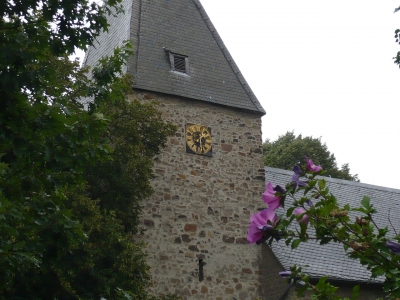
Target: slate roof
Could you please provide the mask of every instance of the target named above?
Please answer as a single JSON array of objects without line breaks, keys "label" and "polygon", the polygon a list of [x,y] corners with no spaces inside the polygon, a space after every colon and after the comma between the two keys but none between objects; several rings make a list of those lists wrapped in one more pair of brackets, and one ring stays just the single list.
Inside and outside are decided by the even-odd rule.
[{"label": "slate roof", "polygon": [[[272,243],[272,250],[285,269],[289,268],[293,265],[310,265],[302,269],[313,277],[319,277],[327,275],[332,279],[366,282],[370,277],[370,272],[364,267],[359,264],[358,260],[354,260],[347,257],[343,248],[340,244],[332,243],[328,245],[320,245],[312,240],[307,243],[302,243],[298,248],[293,250],[285,245],[283,241]],[[324,177],[330,190],[336,197],[341,205],[348,203],[351,207],[360,206],[360,202],[364,196],[370,197],[372,203],[378,212],[373,218],[379,227],[383,227],[388,226],[389,230],[388,237],[395,235],[389,223],[388,216],[390,209],[390,219],[395,228],[400,228],[400,190],[343,180]],[[292,171],[288,171],[269,167],[265,167],[266,182],[283,185],[291,181]],[[370,281],[375,282],[383,282],[383,277]]]},{"label": "slate roof", "polygon": [[[111,54],[114,47],[121,45],[124,40],[130,39],[134,43],[135,55],[129,61],[127,65],[127,71],[135,76],[134,88],[190,98],[259,113],[261,115],[266,113],[244,78],[207,15],[199,0],[123,0],[125,14],[116,18],[110,17],[110,28],[108,33],[103,33],[97,40],[94,47],[90,47],[84,61],[85,65],[93,66],[102,56]],[[189,75],[171,71],[168,53],[163,49],[167,49],[174,53],[185,55],[189,58]]]}]

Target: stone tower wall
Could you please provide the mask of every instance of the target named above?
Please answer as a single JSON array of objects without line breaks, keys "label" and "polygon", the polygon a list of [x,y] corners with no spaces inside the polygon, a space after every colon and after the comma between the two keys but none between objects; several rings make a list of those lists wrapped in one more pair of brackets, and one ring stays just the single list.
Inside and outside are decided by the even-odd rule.
[{"label": "stone tower wall", "polygon": [[[184,299],[253,299],[259,297],[265,299],[265,291],[260,283],[264,282],[262,266],[262,248],[248,244],[246,237],[250,214],[262,206],[261,193],[265,190],[261,130],[261,116],[204,102],[164,95],[145,92],[138,92],[133,96],[142,101],[157,100],[164,119],[179,126],[175,136],[169,138],[168,145],[157,158],[154,167],[156,177],[153,181],[155,193],[145,204],[142,218],[145,231],[143,238],[147,243],[148,259],[154,283],[150,290],[154,293],[176,293]],[[201,124],[211,128],[213,143],[213,157],[185,153],[185,123]],[[203,280],[199,263],[203,261]]]}]

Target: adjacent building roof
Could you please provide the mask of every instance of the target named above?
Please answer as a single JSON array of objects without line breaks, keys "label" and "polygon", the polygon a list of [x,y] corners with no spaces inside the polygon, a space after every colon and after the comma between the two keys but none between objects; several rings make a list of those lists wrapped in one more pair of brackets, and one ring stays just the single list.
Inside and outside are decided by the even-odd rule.
[{"label": "adjacent building roof", "polygon": [[[313,277],[328,276],[333,279],[365,282],[370,280],[370,273],[365,267],[361,266],[358,260],[354,260],[347,257],[342,245],[334,243],[323,245],[310,240],[308,243],[303,243],[297,248],[293,250],[285,245],[283,241],[272,243],[272,250],[282,265],[287,269],[294,265],[309,265],[302,269]],[[373,218],[379,227],[384,227],[388,226],[389,230],[388,237],[396,235],[391,228],[389,221],[389,214],[391,223],[397,228],[400,228],[400,190],[388,188],[367,184],[343,180],[324,177],[330,190],[336,197],[341,205],[348,204],[352,207],[360,206],[360,202],[365,195],[371,198],[371,202],[378,212]],[[270,181],[274,184],[284,185],[291,181],[292,171],[288,171],[274,168],[266,167],[266,182]],[[371,281],[379,282],[383,282],[383,278],[377,278]]]},{"label": "adjacent building roof", "polygon": [[[135,79],[135,88],[184,97],[265,114],[265,112],[235,63],[199,1],[195,0],[123,0],[125,14],[110,18],[110,28],[108,32],[102,34],[88,51],[83,64],[93,66],[103,55],[110,55],[115,47],[122,45],[123,41],[129,39],[134,43],[135,55],[128,63],[126,71],[134,75]],[[187,57],[188,67],[187,74],[171,70],[169,53],[179,54]]]}]

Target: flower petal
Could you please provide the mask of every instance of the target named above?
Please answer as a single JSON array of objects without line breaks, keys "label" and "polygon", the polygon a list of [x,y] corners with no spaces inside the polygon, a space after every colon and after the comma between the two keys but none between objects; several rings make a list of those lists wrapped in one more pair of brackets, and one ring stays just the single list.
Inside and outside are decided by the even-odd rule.
[{"label": "flower petal", "polygon": [[400,244],[396,243],[397,242],[388,241],[387,240],[386,245],[392,253],[399,255],[400,255]]},{"label": "flower petal", "polygon": [[300,176],[301,174],[302,176],[303,171],[301,169],[297,164],[296,166],[294,166],[292,170],[293,170],[294,173]]},{"label": "flower petal", "polygon": [[259,228],[260,230],[270,222],[270,223],[274,224],[275,220],[276,220],[277,216],[274,212],[274,210],[270,208],[268,208],[258,212],[254,213],[250,218],[250,222]]},{"label": "flower petal", "polygon": [[307,156],[305,156],[306,162],[306,167],[308,171],[313,172],[318,172],[323,169],[322,168],[321,166],[316,166],[310,158],[309,160]]},{"label": "flower petal", "polygon": [[263,235],[263,232],[253,223],[251,223],[249,229],[247,236],[247,240],[252,244],[256,243],[258,240],[262,239]]},{"label": "flower petal", "polygon": [[282,186],[278,185],[273,189],[275,192],[283,193],[282,194],[286,192],[286,191]]},{"label": "flower petal", "polygon": [[309,199],[307,199],[306,202],[310,207],[314,206],[312,201]]},{"label": "flower petal", "polygon": [[279,207],[281,206],[280,203],[281,196],[275,196],[275,193],[273,184],[270,182],[269,182],[266,187],[266,189],[262,196],[263,201],[267,204],[268,208],[270,208],[274,210]]},{"label": "flower petal", "polygon": [[279,275],[284,278],[288,277],[292,275],[292,272],[290,271],[283,271],[279,272]]},{"label": "flower petal", "polygon": [[264,209],[263,211],[257,212],[250,216],[250,222],[256,226],[260,229],[264,227],[267,223],[268,219],[266,217],[264,212],[263,214]]}]

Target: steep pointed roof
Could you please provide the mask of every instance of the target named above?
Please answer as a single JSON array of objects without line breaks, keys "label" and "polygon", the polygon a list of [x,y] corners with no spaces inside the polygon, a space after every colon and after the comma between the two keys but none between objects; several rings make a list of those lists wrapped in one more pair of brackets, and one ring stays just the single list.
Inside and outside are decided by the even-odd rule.
[{"label": "steep pointed roof", "polygon": [[[110,32],[102,34],[98,39],[95,46],[89,49],[84,62],[87,65],[94,65],[100,57],[111,54],[113,48],[122,44],[124,40],[130,39],[134,43],[135,55],[128,63],[126,71],[134,75],[135,79],[135,88],[194,99],[265,114],[264,110],[244,78],[211,22],[201,4],[198,0],[123,0],[125,14],[116,18],[110,17]],[[187,58],[188,74],[171,70],[169,53],[180,54]]]}]

